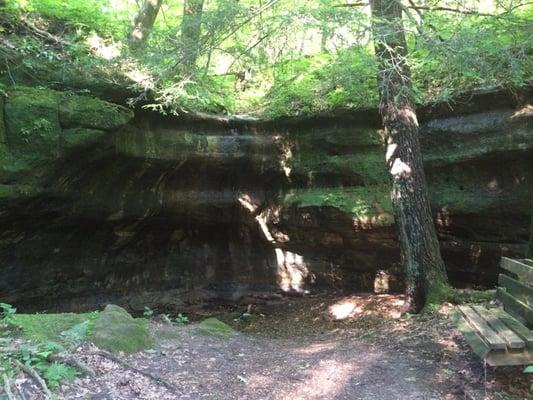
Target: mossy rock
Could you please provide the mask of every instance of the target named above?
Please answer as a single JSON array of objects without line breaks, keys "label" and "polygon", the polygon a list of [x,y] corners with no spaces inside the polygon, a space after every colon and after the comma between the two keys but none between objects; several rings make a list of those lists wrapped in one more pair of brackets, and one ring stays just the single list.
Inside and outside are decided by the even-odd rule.
[{"label": "mossy rock", "polygon": [[32,157],[44,158],[55,157],[58,152],[59,139],[61,131],[58,116],[58,108],[60,93],[54,91],[30,88],[18,88],[11,91],[5,102],[5,132],[8,145],[11,151]]},{"label": "mossy rock", "polygon": [[120,352],[133,353],[150,347],[153,342],[148,327],[148,321],[141,319],[134,319],[127,311],[120,307],[115,305],[107,305],[104,310],[100,313],[93,327],[90,339],[97,346],[103,349],[113,352]]},{"label": "mossy rock", "polygon": [[107,134],[105,131],[95,129],[79,128],[74,128],[70,129],[67,129],[62,132],[62,147],[66,149],[79,149],[88,147],[97,143]]},{"label": "mossy rock", "polygon": [[127,124],[133,117],[133,112],[127,108],[94,98],[85,96],[70,95],[72,96],[64,96],[59,107],[59,117],[62,126],[67,128],[74,127],[79,127],[109,131],[115,130]]},{"label": "mossy rock", "polygon": [[231,336],[235,334],[235,330],[233,328],[221,321],[216,318],[212,317],[213,318],[208,318],[202,321],[198,326],[200,333],[211,336],[223,337],[227,337]]}]

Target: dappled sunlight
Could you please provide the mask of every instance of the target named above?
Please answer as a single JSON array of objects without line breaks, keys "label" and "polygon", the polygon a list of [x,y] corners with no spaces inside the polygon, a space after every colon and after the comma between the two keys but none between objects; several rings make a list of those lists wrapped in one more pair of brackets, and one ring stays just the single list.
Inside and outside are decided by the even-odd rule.
[{"label": "dappled sunlight", "polygon": [[251,213],[255,213],[258,209],[259,205],[254,202],[251,198],[249,194],[243,193],[245,194],[241,194],[238,198],[239,203],[246,209]]},{"label": "dappled sunlight", "polygon": [[329,307],[329,312],[336,320],[340,320],[355,316],[357,314],[361,314],[362,310],[363,311],[361,307],[357,305],[355,301],[351,300],[345,300],[345,301],[335,304]]},{"label": "dappled sunlight", "polygon": [[497,178],[494,178],[488,182],[487,185],[486,184],[488,190],[494,193],[501,193],[502,191],[502,190],[499,183]]},{"label": "dappled sunlight", "polygon": [[312,366],[305,372],[306,376],[304,380],[293,388],[290,388],[275,397],[286,399],[290,398],[299,399],[332,399],[342,391],[347,383],[354,375],[358,375],[362,373],[361,369],[353,363],[346,362],[342,362],[335,360],[320,360],[316,366]]},{"label": "dappled sunlight", "polygon": [[98,57],[109,61],[118,57],[121,55],[121,45],[114,42],[108,43],[102,38],[94,32],[86,38],[86,42],[89,47],[92,54]]},{"label": "dappled sunlight", "polygon": [[404,303],[403,296],[391,295],[367,295],[365,296],[352,296],[341,299],[328,307],[327,312],[330,317],[335,320],[342,320],[353,319],[362,316],[378,316],[386,318],[395,319],[400,318],[401,314],[400,310]]},{"label": "dappled sunlight", "polygon": [[291,163],[293,156],[293,152],[291,146],[292,146],[290,142],[282,140],[284,136],[277,134],[273,138],[275,143],[278,145],[280,153],[279,161],[281,169],[282,169],[286,177],[290,180],[292,170]]},{"label": "dappled sunlight", "polygon": [[444,227],[451,226],[452,222],[450,215],[450,213],[447,207],[443,207],[437,214],[437,217],[436,222],[438,226]]},{"label": "dappled sunlight", "polygon": [[[309,269],[302,255],[280,248],[280,244],[290,241],[289,236],[279,231],[272,232],[267,223],[271,218],[275,219],[279,217],[280,207],[275,208],[267,208],[254,217],[266,241],[272,244],[276,259],[277,266],[276,273],[276,278],[279,288],[285,292],[294,291],[300,293],[305,293],[304,286],[311,276]],[[260,207],[260,205],[252,199],[250,195],[246,193],[241,193],[237,199],[241,206],[245,209],[252,215],[256,214]]]},{"label": "dappled sunlight", "polygon": [[277,274],[278,284],[281,289],[286,292],[291,291],[304,292],[304,286],[310,274],[306,263],[301,255],[288,251],[277,248],[275,250],[277,265]]},{"label": "dappled sunlight", "polygon": [[527,117],[533,115],[533,105],[529,104],[528,104],[523,107],[515,111],[512,116],[511,119]]},{"label": "dappled sunlight", "polygon": [[337,343],[333,342],[323,342],[321,343],[314,343],[298,349],[295,351],[297,354],[306,355],[311,355],[321,353],[321,352],[334,350],[338,345]]}]

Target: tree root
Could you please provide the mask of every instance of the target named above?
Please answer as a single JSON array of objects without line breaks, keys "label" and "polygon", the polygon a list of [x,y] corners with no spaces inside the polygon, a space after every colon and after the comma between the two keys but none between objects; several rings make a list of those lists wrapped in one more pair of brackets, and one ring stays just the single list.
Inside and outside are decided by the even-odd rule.
[{"label": "tree root", "polygon": [[46,399],[51,399],[52,395],[46,383],[40,376],[35,369],[28,365],[22,363],[16,359],[13,359],[14,363],[24,372],[30,376],[37,384],[41,389],[44,394]]},{"label": "tree root", "polygon": [[94,353],[95,354],[108,359],[134,372],[144,376],[158,383],[167,389],[171,392],[178,395],[182,394],[180,390],[162,378],[145,371],[141,370],[127,362],[121,359],[106,351],[102,350],[99,350]]},{"label": "tree root", "polygon": [[11,382],[7,375],[4,373],[2,376],[2,378],[4,383],[3,387],[8,399],[9,400],[15,400],[15,398],[11,390]]}]

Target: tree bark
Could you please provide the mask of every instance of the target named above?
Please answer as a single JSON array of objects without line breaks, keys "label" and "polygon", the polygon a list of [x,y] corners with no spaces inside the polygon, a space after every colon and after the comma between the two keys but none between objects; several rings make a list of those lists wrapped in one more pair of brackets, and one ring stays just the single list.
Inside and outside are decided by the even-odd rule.
[{"label": "tree bark", "polygon": [[181,27],[181,65],[185,71],[191,71],[195,69],[199,51],[199,43],[201,32],[201,23],[204,0],[184,0],[184,12]]},{"label": "tree bark", "polygon": [[147,42],[162,4],[163,0],[145,0],[139,12],[135,18],[132,30],[130,34],[130,46],[133,48],[138,48],[143,46]]},{"label": "tree bark", "polygon": [[419,312],[424,305],[441,302],[449,293],[448,281],[430,208],[419,140],[419,129],[413,97],[410,73],[407,63],[407,46],[403,26],[401,5],[394,0],[371,0],[373,38],[376,55],[379,62],[378,83],[380,95],[380,111],[385,129],[387,166],[392,178],[391,196],[406,278],[406,311]]},{"label": "tree bark", "polygon": [[527,249],[526,259],[527,258],[533,259],[533,202],[531,202],[531,225],[529,235],[529,245]]}]

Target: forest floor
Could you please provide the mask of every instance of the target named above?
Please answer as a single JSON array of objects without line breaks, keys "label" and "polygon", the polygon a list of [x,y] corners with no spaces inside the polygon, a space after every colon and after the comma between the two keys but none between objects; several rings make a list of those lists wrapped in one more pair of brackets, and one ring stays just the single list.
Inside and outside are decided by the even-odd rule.
[{"label": "forest floor", "polygon": [[[152,320],[151,326],[157,343],[152,349],[126,356],[119,356],[120,362],[103,356],[93,346],[83,345],[76,350],[77,357],[96,372],[96,378],[80,378],[63,384],[58,393],[59,399],[262,399],[378,399],[382,400],[417,399],[530,399],[529,383],[520,368],[487,368],[468,348],[445,314],[450,310],[445,306],[437,316],[399,318],[399,310],[402,304],[402,296],[336,296],[331,295],[287,299],[253,306],[244,321],[241,314],[246,308],[210,308],[196,314],[191,319],[214,315],[236,328],[236,333],[223,337],[202,335],[196,322],[178,326]],[[139,373],[136,369],[149,373],[150,377]]]}]

